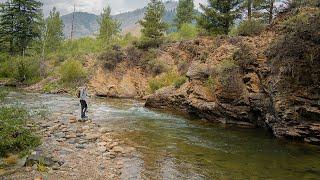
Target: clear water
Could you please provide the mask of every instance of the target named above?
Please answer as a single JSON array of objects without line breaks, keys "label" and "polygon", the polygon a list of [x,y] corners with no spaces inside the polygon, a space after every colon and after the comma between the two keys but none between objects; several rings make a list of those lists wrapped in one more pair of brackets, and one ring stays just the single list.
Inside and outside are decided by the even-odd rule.
[{"label": "clear water", "polygon": [[[159,112],[143,108],[143,102],[131,100],[93,99],[89,101],[89,117],[111,130],[113,134],[137,149],[137,155],[125,159],[125,167],[122,175],[122,179],[320,179],[320,147],[286,142],[272,138],[269,133],[262,129],[252,129],[208,123],[195,119],[189,119],[185,117],[164,112]],[[78,114],[79,104],[77,100],[67,96],[17,93],[11,93],[4,103],[9,104],[16,103],[21,106],[25,106],[34,111],[45,108],[53,114],[58,114],[59,118],[65,118],[71,114]]]}]

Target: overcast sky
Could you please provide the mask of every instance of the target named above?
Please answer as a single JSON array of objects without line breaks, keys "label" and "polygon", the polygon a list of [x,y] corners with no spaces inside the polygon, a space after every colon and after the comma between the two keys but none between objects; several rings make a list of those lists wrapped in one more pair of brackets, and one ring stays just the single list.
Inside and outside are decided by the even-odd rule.
[{"label": "overcast sky", "polygon": [[[48,12],[55,6],[62,15],[67,14],[73,12],[73,6],[75,3],[76,7],[76,11],[89,12],[89,13],[100,14],[102,10],[107,4],[111,6],[112,10],[112,14],[117,14],[121,12],[124,12],[134,10],[138,8],[141,8],[147,5],[148,1],[149,0],[40,0],[44,4],[43,8],[45,16],[47,16]],[[194,0],[195,4],[198,8],[198,4],[201,2],[202,3],[207,1],[205,0]],[[0,2],[3,2],[7,0],[5,0],[0,0]]]}]

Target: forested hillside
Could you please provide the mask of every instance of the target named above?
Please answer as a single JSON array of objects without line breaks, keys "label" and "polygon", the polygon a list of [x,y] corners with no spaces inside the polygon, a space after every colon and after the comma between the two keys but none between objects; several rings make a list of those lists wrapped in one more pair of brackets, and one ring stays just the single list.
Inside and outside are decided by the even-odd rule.
[{"label": "forested hillside", "polygon": [[[75,37],[80,38],[78,37],[94,36],[98,34],[99,26],[97,20],[101,16],[84,12],[76,12],[74,16],[74,29]],[[146,8],[141,8],[143,9],[138,9],[133,11],[122,13],[112,16],[114,19],[118,20],[121,24],[121,28],[123,33],[131,33],[136,36],[140,36],[140,26],[136,23],[143,18]],[[165,3],[166,11],[164,17],[164,21],[169,22],[167,23],[172,23],[175,15],[175,10],[177,6],[177,2],[173,1],[169,1]],[[70,38],[72,23],[73,13],[70,13],[61,17],[64,23],[64,35],[66,38]]]}]

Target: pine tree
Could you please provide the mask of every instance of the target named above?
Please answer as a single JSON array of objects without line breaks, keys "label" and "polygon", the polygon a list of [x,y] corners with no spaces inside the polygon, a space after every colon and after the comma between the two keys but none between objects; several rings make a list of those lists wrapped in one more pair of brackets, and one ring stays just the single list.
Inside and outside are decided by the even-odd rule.
[{"label": "pine tree", "polygon": [[14,52],[14,36],[13,38],[15,21],[14,16],[14,12],[12,6],[12,4],[8,1],[0,5],[0,50],[4,52],[8,52],[11,54],[15,53]]},{"label": "pine tree", "polygon": [[108,7],[103,9],[103,13],[101,15],[101,19],[98,20],[99,26],[100,24],[99,36],[98,38],[103,41],[103,43],[107,45],[108,46],[110,46],[120,32],[120,26],[121,24],[116,20],[112,19],[111,14],[111,9],[109,5]]},{"label": "pine tree", "polygon": [[0,15],[1,23],[0,21],[2,41],[9,42],[9,49],[8,51],[12,54],[19,53],[23,55],[28,46],[32,43],[32,41],[41,36],[41,32],[40,29],[42,16],[41,9],[42,4],[35,0],[10,0],[5,3],[1,9]]},{"label": "pine tree", "polygon": [[142,39],[143,43],[147,46],[157,47],[161,44],[163,40],[164,34],[167,28],[167,24],[163,21],[163,16],[165,12],[165,7],[163,3],[159,0],[151,0],[148,4],[146,12],[143,20],[139,21],[139,23],[142,27],[141,31],[143,36]]},{"label": "pine tree", "polygon": [[201,4],[200,5],[201,9],[203,10],[198,21],[198,25],[210,33],[219,34],[228,34],[230,28],[233,24],[235,19],[240,16],[240,6],[242,1],[238,0],[208,0],[209,2],[208,6]]},{"label": "pine tree", "polygon": [[246,11],[248,21],[249,20],[251,20],[253,18],[259,19],[264,17],[264,12],[266,12],[267,8],[266,10],[267,5],[269,8],[269,5],[268,0],[244,0],[241,6],[241,8],[245,11]]},{"label": "pine tree", "polygon": [[46,20],[46,24],[45,41],[45,48],[46,50],[51,52],[57,50],[61,44],[64,38],[63,31],[63,26],[64,26],[63,22],[60,17],[60,13],[56,11],[56,10],[55,6],[50,12],[49,16]]},{"label": "pine tree", "polygon": [[182,24],[191,23],[194,19],[194,4],[193,0],[179,0],[175,22],[176,22],[178,29],[180,29]]}]

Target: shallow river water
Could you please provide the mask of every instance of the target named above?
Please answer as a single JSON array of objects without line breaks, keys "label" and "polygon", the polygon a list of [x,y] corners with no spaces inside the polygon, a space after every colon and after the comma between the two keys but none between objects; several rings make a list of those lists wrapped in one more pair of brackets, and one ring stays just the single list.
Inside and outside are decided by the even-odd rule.
[{"label": "shallow river water", "polygon": [[[320,147],[286,142],[272,138],[269,133],[262,129],[243,128],[218,124],[207,123],[197,119],[192,119],[170,113],[161,112],[144,108],[143,102],[132,100],[106,99],[89,99],[89,118],[110,129],[114,135],[120,138],[127,144],[136,148],[138,153],[134,156],[125,159],[124,168],[122,175],[122,179],[320,179]],[[23,106],[32,111],[45,111],[50,115],[55,114],[62,118],[67,118],[69,114],[79,115],[79,104],[77,99],[69,96],[36,94],[11,92],[6,99],[5,103]]]}]

